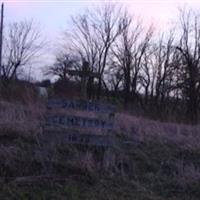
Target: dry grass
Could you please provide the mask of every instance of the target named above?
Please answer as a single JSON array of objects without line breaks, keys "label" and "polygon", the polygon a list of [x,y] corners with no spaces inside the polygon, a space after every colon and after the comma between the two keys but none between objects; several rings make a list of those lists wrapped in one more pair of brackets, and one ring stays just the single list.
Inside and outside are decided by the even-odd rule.
[{"label": "dry grass", "polygon": [[200,169],[199,169],[192,164],[193,163],[186,165],[184,163],[184,161],[178,161],[174,163],[177,169],[177,173],[175,173],[173,178],[174,180],[177,184],[178,185],[185,189],[186,188],[195,184],[198,184],[200,180]]},{"label": "dry grass", "polygon": [[192,149],[199,149],[200,147],[200,125],[193,126],[181,124],[171,123],[166,123],[152,120],[148,120],[144,118],[140,118],[126,114],[120,113],[119,112],[116,116],[115,122],[115,131],[120,133],[128,137],[136,140],[142,142],[152,139],[160,140],[161,143],[170,142],[177,144],[180,147],[187,150]]},{"label": "dry grass", "polygon": [[[158,182],[158,186],[154,186],[159,188],[161,184],[164,188],[164,192],[169,193],[175,191],[181,191],[186,193],[193,190],[197,193],[195,189],[199,187],[200,179],[200,162],[199,158],[200,154],[200,125],[194,126],[172,123],[165,123],[157,121],[144,119],[145,118],[139,118],[122,113],[118,113],[116,117],[115,131],[121,133],[125,137],[132,139],[140,144],[138,149],[136,146],[134,152],[136,158],[140,160],[139,164],[141,168],[141,162],[144,169],[145,167],[144,173],[138,176],[147,178],[153,181]],[[138,170],[137,163],[135,169]],[[153,174],[151,171],[153,167]],[[175,187],[176,189],[172,189]]]},{"label": "dry grass", "polygon": [[[175,199],[173,194],[178,191],[188,195],[185,199],[191,199],[192,194],[195,199],[199,195],[200,171],[200,126],[190,126],[181,124],[169,123],[163,123],[156,121],[140,118],[123,113],[116,113],[115,122],[113,133],[122,138],[131,139],[136,142],[128,146],[132,151],[126,154],[124,151],[112,150],[100,151],[96,148],[89,148],[77,147],[61,144],[44,144],[40,141],[29,142],[28,140],[1,140],[5,136],[10,136],[17,135],[27,139],[42,132],[42,124],[46,110],[44,104],[39,103],[23,105],[19,103],[11,103],[0,101],[0,108],[0,176],[4,177],[15,176],[28,176],[32,177],[36,176],[45,175],[65,176],[75,174],[78,176],[97,177],[98,183],[95,185],[99,190],[100,180],[110,178],[114,181],[116,177],[122,177],[128,184],[127,188],[134,182],[135,188],[143,188],[147,196],[143,198],[141,193],[137,199],[146,200],[149,194],[161,197],[157,199]],[[93,117],[98,117],[98,113],[80,112],[70,112],[69,114]],[[123,188],[118,182],[118,186],[112,185],[111,190],[116,187],[116,192]],[[100,130],[97,134],[105,134]],[[59,111],[63,114],[67,111]],[[110,189],[106,192],[110,195]],[[123,192],[126,194],[126,187]],[[98,194],[96,198],[90,199],[98,199]],[[49,133],[46,133],[47,138]]]},{"label": "dry grass", "polygon": [[26,105],[26,106],[19,103],[9,103],[1,100],[0,105],[0,135],[10,134],[12,133],[16,133],[20,135],[28,136],[39,133],[42,130],[41,123],[44,115],[45,109],[44,105],[37,103],[39,104],[32,104]]}]

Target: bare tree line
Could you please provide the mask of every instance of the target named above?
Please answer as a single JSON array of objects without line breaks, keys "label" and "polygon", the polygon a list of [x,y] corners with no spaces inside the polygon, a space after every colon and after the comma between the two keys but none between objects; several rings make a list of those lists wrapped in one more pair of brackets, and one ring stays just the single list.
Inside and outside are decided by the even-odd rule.
[{"label": "bare tree line", "polygon": [[[99,72],[101,76],[95,84],[97,92],[96,98],[100,99],[103,90],[123,102],[124,106],[128,108],[131,104],[140,107],[145,111],[151,112],[154,111],[158,116],[167,114],[172,115],[175,111],[179,114],[185,115],[183,118],[189,119],[191,123],[196,123],[198,119],[199,105],[200,76],[199,72],[200,66],[200,33],[199,18],[197,14],[189,10],[184,10],[180,11],[180,17],[176,28],[170,30],[166,33],[156,34],[153,26],[145,27],[141,20],[131,16],[126,10],[117,6],[105,5],[99,8],[85,12],[83,15],[79,15],[72,18],[73,27],[65,32],[66,39],[65,52],[65,56],[76,58],[76,60],[71,59],[71,61],[78,63],[80,68],[82,60],[87,60],[90,65],[91,71]],[[56,62],[51,69],[52,74],[56,75],[58,71],[60,78],[68,78],[66,70],[61,70],[63,63]],[[68,59],[65,67],[72,67]],[[88,80],[88,85],[90,81],[94,84],[94,80]]]},{"label": "bare tree line", "polygon": [[[197,123],[199,110],[200,100],[200,31],[199,16],[191,10],[184,10],[180,11],[180,17],[176,28],[170,30],[166,33],[156,34],[153,26],[146,27],[142,21],[137,18],[130,15],[126,9],[110,4],[104,4],[103,6],[89,10],[82,14],[72,17],[72,26],[64,32],[64,37],[62,49],[60,54],[56,55],[56,59],[54,64],[46,69],[46,74],[51,74],[58,77],[61,80],[66,80],[71,78],[67,71],[70,69],[81,69],[83,61],[89,62],[90,71],[100,73],[99,79],[90,78],[87,84],[95,86],[95,95],[93,98],[100,99],[107,94],[107,98],[117,100],[123,103],[124,107],[128,109],[132,106],[136,109],[139,108],[148,113],[154,113],[158,118],[176,115],[188,120],[192,123]],[[14,23],[9,27],[4,39],[3,64],[1,67],[1,80],[9,81],[15,79],[22,68],[28,65],[38,54],[43,46],[40,33],[31,20],[18,23]]]}]

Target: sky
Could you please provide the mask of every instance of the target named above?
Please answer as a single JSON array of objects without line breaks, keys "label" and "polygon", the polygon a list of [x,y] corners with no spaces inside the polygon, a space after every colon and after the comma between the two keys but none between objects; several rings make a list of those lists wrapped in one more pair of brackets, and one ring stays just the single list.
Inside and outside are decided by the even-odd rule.
[{"label": "sky", "polygon": [[5,4],[5,16],[8,21],[18,20],[26,18],[33,18],[39,21],[44,25],[46,29],[54,31],[59,29],[66,25],[67,20],[69,20],[71,15],[78,13],[83,12],[85,8],[94,6],[94,5],[106,2],[110,2],[114,3],[117,2],[122,4],[128,7],[129,11],[137,15],[141,15],[146,21],[152,20],[158,22],[159,25],[166,24],[168,20],[173,19],[177,12],[177,8],[186,5],[195,9],[199,7],[200,9],[200,0],[117,0],[106,1],[92,0],[2,0]]},{"label": "sky", "polygon": [[[5,24],[7,24],[14,21],[18,21],[26,19],[34,19],[34,21],[39,22],[42,29],[44,35],[48,36],[48,39],[52,45],[57,39],[65,28],[69,25],[71,16],[78,14],[82,12],[87,8],[92,8],[93,6],[101,4],[106,2],[119,3],[126,6],[131,14],[138,16],[142,16],[144,23],[148,24],[153,23],[157,28],[161,30],[165,30],[175,19],[177,15],[178,7],[182,7],[186,6],[195,9],[200,9],[200,0],[121,0],[115,1],[113,0],[109,1],[101,0],[103,1],[93,0],[0,0],[0,2],[4,2],[5,9],[4,12],[4,18]],[[52,63],[52,57],[49,52],[45,54],[43,59],[45,63]],[[39,78],[40,74],[37,75]]]}]

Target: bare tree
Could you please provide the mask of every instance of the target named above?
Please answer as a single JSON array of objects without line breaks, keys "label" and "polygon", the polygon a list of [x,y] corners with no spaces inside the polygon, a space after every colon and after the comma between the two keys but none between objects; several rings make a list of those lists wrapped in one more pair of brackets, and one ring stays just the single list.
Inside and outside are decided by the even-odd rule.
[{"label": "bare tree", "polygon": [[66,47],[68,52],[69,51],[74,52],[79,58],[79,60],[85,60],[89,62],[90,70],[93,72],[97,61],[97,43],[94,32],[94,27],[92,27],[90,18],[91,17],[87,14],[83,15],[79,15],[74,17],[72,17],[72,21],[73,25],[72,29],[65,32],[65,40],[67,37],[67,42]]},{"label": "bare tree", "polygon": [[143,26],[142,25],[141,21],[138,20],[133,18],[126,13],[125,14],[122,19],[123,31],[116,41],[115,44],[112,49],[112,57],[114,65],[112,64],[111,68],[116,67],[118,67],[119,70],[123,76],[122,82],[123,86],[124,96],[124,105],[126,106],[130,99],[130,94],[132,93],[131,97],[132,96],[134,96],[134,100],[137,97],[138,89],[139,73],[141,69],[141,67],[142,61],[149,44],[152,37],[153,31],[152,27],[151,27],[145,31]]},{"label": "bare tree", "polygon": [[180,15],[180,21],[181,29],[182,33],[179,45],[177,47],[180,53],[182,58],[181,75],[182,82],[181,86],[182,92],[184,96],[182,97],[186,100],[187,106],[187,110],[188,116],[190,120],[192,123],[196,123],[198,119],[198,113],[199,105],[200,97],[199,99],[200,91],[200,20],[199,16],[190,10],[181,10]]},{"label": "bare tree", "polygon": [[[124,29],[122,33],[119,37],[115,42],[113,47],[112,48],[112,54],[111,56],[112,60],[112,64],[109,69],[116,68],[117,68],[117,73],[116,73],[112,75],[116,76],[116,81],[118,78],[118,83],[121,79],[123,85],[124,95],[124,101],[125,107],[128,102],[130,97],[131,83],[131,75],[133,64],[133,46],[136,41],[139,34],[140,25],[138,23],[136,26],[133,32],[130,31],[130,26],[132,22],[131,18],[129,17],[127,13],[126,12],[122,21],[122,26],[124,26]],[[121,76],[118,75],[122,74],[121,75]]]},{"label": "bare tree", "polygon": [[98,98],[100,97],[101,93],[101,89],[103,76],[106,68],[110,51],[113,44],[117,38],[123,31],[125,27],[125,24],[121,24],[123,23],[123,12],[121,8],[121,7],[114,6],[110,4],[105,4],[102,8],[98,9],[97,10],[95,14],[93,16],[93,26],[95,27],[96,31],[97,38],[99,42],[97,47],[98,49],[98,63],[97,68],[98,66],[98,72],[101,74],[98,85]]},{"label": "bare tree", "polygon": [[80,15],[72,18],[73,25],[74,25],[72,30],[67,32],[68,42],[68,46],[71,46],[71,50],[75,52],[79,55],[81,59],[88,61],[90,66],[90,71],[94,71],[99,73],[100,75],[98,83],[98,97],[100,97],[102,85],[102,82],[106,88],[107,87],[104,78],[105,71],[107,67],[108,59],[111,47],[118,36],[122,33],[123,29],[121,22],[121,14],[122,12],[120,7],[109,4],[105,4],[102,6],[86,12],[84,15]]},{"label": "bare tree", "polygon": [[[174,34],[172,31],[165,37],[163,33],[158,41],[150,46],[149,50],[145,53],[145,57],[142,64],[142,68],[140,76],[141,82],[145,92],[144,101],[144,105],[147,107],[151,105],[151,110],[156,110],[152,108],[158,108],[156,109],[157,114],[163,114],[166,107],[167,101],[168,103],[169,98],[173,98],[173,93],[176,88],[176,81],[175,83],[176,78],[175,69],[178,65],[175,65],[176,58],[176,50],[174,47]],[[166,109],[169,110],[169,108]]]},{"label": "bare tree", "polygon": [[59,77],[59,79],[63,80],[67,80],[68,77],[69,79],[69,75],[68,71],[75,68],[78,68],[78,62],[77,58],[73,56],[70,54],[61,54],[57,56],[56,59],[55,64],[54,62],[53,66],[48,67],[48,69],[45,69],[44,75],[50,75]]},{"label": "bare tree", "polygon": [[17,74],[19,70],[25,66],[26,66],[38,56],[42,47],[44,44],[43,40],[41,39],[41,35],[36,24],[32,21],[23,21],[21,22],[17,22],[10,24],[7,30],[7,32],[5,32],[4,44],[3,53],[3,58],[2,73],[1,75],[3,80],[11,80],[15,78],[17,78]]}]

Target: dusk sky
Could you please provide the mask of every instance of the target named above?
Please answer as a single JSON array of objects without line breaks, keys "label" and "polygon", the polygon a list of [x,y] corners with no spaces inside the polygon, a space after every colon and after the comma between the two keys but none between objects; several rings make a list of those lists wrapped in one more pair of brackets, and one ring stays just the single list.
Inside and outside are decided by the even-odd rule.
[{"label": "dusk sky", "polygon": [[178,7],[182,7],[186,5],[193,8],[200,8],[200,0],[126,0],[112,1],[78,0],[44,0],[4,0],[5,6],[5,16],[8,21],[18,20],[26,18],[33,18],[40,22],[44,25],[47,30],[57,31],[61,28],[65,27],[67,20],[69,20],[71,15],[78,13],[83,12],[85,8],[91,7],[95,5],[101,4],[105,2],[110,2],[114,3],[117,2],[123,5],[127,6],[130,12],[141,16],[146,20],[150,20],[160,22],[160,24],[165,23],[176,15]]},{"label": "dusk sky", "polygon": [[69,25],[70,20],[70,16],[83,12],[87,8],[107,2],[111,2],[113,3],[117,2],[127,7],[130,13],[137,15],[142,17],[145,23],[152,23],[160,29],[165,29],[172,20],[176,19],[178,7],[188,6],[194,9],[200,9],[200,0],[134,0],[108,1],[76,0],[73,1],[65,0],[4,0],[5,8],[5,12],[4,16],[5,24],[14,21],[19,21],[25,19],[34,19],[34,21],[39,22],[43,30],[43,32],[51,42],[52,45],[59,36],[64,29]]}]

